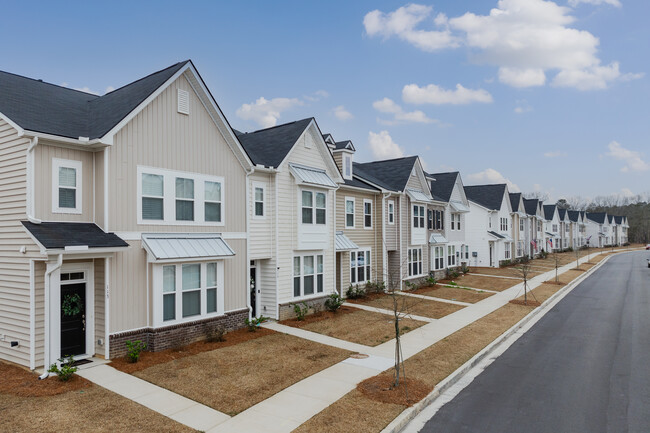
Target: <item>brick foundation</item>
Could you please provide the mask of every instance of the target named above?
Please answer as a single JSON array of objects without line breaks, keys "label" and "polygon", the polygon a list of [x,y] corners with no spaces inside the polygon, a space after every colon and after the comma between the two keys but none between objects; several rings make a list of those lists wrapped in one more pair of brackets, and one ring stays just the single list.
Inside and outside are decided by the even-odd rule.
[{"label": "brick foundation", "polygon": [[148,351],[160,351],[171,348],[179,347],[205,338],[207,333],[214,328],[222,327],[227,332],[242,328],[245,326],[244,320],[248,318],[249,309],[245,309],[227,313],[223,316],[205,319],[157,328],[145,328],[133,331],[114,334],[110,335],[110,358],[114,358],[126,355],[126,341],[140,340],[146,343]]},{"label": "brick foundation", "polygon": [[284,320],[296,317],[296,315],[294,312],[294,304],[298,304],[300,305],[304,302],[309,308],[308,314],[312,314],[316,312],[325,310],[324,304],[329,295],[329,294],[317,298],[313,298],[308,300],[291,302],[282,304],[279,305],[279,316],[280,320]]}]

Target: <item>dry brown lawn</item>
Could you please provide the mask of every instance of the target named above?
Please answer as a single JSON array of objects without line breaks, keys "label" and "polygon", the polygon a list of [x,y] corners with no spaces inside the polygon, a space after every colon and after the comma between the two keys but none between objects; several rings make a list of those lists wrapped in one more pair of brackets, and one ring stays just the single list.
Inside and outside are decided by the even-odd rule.
[{"label": "dry brown lawn", "polygon": [[[585,273],[581,270],[571,270],[564,273],[559,274],[558,277],[559,282],[563,285],[567,284],[573,280]],[[545,282],[547,283],[555,283],[555,277],[554,275]]]},{"label": "dry brown lawn", "polygon": [[[350,307],[343,307],[341,312],[327,314],[326,312],[319,313],[313,317],[308,317],[305,321],[287,320],[280,323],[344,340],[368,346],[375,346],[395,338],[394,322],[390,316],[384,314],[361,310]],[[425,324],[424,322],[408,319],[401,319],[401,326],[402,335]]]},{"label": "dry brown lawn", "polygon": [[[0,387],[0,430],[8,432],[132,432],[136,431],[177,432],[183,433],[196,431],[147,408],[98,386],[89,383],[79,388],[80,383],[85,382],[81,377],[76,377],[75,384],[66,390],[67,386],[53,377],[39,383],[36,375],[16,366],[0,363],[0,374],[3,378]],[[12,382],[12,389],[8,390],[6,384]],[[31,395],[45,395],[36,397]]]},{"label": "dry brown lawn", "polygon": [[[398,303],[399,310],[404,313],[436,319],[438,319],[464,308],[463,306],[401,295],[396,295]],[[389,295],[376,295],[364,299],[356,300],[354,302],[377,308],[380,308],[392,311],[394,307],[393,297]]]},{"label": "dry brown lawn", "polygon": [[475,303],[493,295],[493,293],[485,292],[479,292],[474,290],[459,288],[455,288],[439,285],[419,289],[413,292],[422,295],[463,302],[471,303]]},{"label": "dry brown lawn", "polygon": [[[511,277],[523,279],[519,270],[515,267],[495,268],[475,267],[470,269],[470,274],[479,274],[499,276]],[[529,277],[531,278],[544,272],[537,269],[532,268],[529,273]]]},{"label": "dry brown lawn", "polygon": [[136,376],[230,415],[234,415],[266,399],[293,384],[347,358],[351,352],[283,334],[276,333],[235,345],[178,359],[134,373]]},{"label": "dry brown lawn", "polygon": [[[405,366],[408,377],[418,380],[432,387],[436,385],[531,311],[531,307],[509,304],[449,336],[407,360]],[[379,432],[404,410],[407,406],[378,402],[367,398],[355,389],[296,429],[293,433],[347,433],[374,433]],[[392,371],[388,370],[381,375],[391,375]]]},{"label": "dry brown lawn", "polygon": [[[453,280],[460,286],[465,286],[477,289],[491,290],[496,291],[502,291],[511,287],[521,282],[520,280],[494,277],[488,277],[473,275],[471,273]],[[441,282],[443,285],[445,282]]]}]

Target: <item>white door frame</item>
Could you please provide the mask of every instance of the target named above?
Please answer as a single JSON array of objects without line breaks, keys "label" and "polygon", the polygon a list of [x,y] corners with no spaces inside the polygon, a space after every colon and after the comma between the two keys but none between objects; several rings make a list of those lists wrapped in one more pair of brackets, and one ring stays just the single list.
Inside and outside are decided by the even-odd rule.
[{"label": "white door frame", "polygon": [[260,269],[259,260],[250,260],[249,265],[249,271],[248,288],[250,293],[250,272],[251,268],[255,268],[255,309],[256,317],[262,316],[261,311],[261,299],[260,276]]}]

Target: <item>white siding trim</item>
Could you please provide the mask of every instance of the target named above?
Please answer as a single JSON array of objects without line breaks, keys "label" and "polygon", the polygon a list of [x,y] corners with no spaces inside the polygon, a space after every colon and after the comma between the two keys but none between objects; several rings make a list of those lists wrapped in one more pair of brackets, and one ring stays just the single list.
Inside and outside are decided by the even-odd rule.
[{"label": "white siding trim", "polygon": [[[69,160],[57,158],[52,158],[52,213],[69,214],[82,214],[83,183],[82,170],[82,162],[75,160]],[[71,168],[75,169],[76,184],[75,187],[75,208],[59,208],[59,168]]]}]

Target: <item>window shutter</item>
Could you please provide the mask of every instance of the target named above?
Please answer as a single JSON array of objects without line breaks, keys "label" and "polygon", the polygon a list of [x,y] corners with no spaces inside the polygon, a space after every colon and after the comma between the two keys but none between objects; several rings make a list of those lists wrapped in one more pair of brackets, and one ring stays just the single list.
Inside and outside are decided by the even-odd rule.
[{"label": "window shutter", "polygon": [[181,89],[178,89],[178,111],[179,113],[189,115],[189,92],[186,91]]}]

